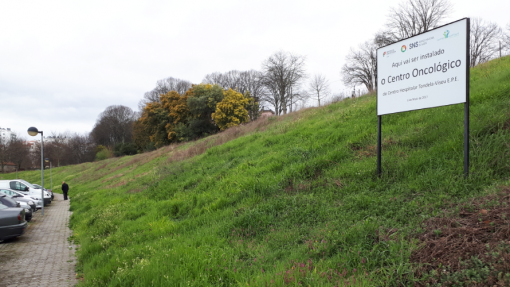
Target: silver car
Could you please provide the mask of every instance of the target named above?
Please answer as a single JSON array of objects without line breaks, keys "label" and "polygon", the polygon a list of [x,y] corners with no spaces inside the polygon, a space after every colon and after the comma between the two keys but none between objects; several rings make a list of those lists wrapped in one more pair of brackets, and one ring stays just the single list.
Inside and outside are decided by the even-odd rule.
[{"label": "silver car", "polygon": [[8,207],[0,203],[0,241],[20,236],[26,231],[28,224],[25,218],[25,209],[17,207]]},{"label": "silver car", "polygon": [[39,199],[35,199],[35,197],[29,195],[25,195],[20,192],[14,190],[8,189],[0,189],[0,194],[5,194],[9,196],[14,200],[18,202],[25,202],[29,205],[30,205],[34,212],[38,209],[42,208],[42,201]]},{"label": "silver car", "polygon": [[18,202],[14,200],[7,195],[3,194],[0,194],[0,204],[2,204],[8,207],[19,207],[25,209],[25,219],[27,222],[31,221],[32,217],[32,210],[30,206],[29,206],[24,202]]}]

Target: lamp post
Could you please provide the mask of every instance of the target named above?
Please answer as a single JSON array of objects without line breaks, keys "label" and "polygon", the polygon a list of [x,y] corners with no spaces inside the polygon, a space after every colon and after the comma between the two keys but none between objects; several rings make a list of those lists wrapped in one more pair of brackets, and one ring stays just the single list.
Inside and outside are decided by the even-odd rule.
[{"label": "lamp post", "polygon": [[52,163],[50,159],[48,158],[46,158],[45,161],[50,163],[50,177],[51,185],[50,184],[51,188],[50,186],[51,192],[53,188],[52,187]]},{"label": "lamp post", "polygon": [[43,157],[44,159],[43,152],[43,145],[44,147],[43,140],[43,131],[39,131],[38,129],[34,127],[30,127],[27,131],[30,136],[37,136],[40,132],[41,136],[41,199],[42,203],[41,214],[43,217],[44,213],[44,166]]}]

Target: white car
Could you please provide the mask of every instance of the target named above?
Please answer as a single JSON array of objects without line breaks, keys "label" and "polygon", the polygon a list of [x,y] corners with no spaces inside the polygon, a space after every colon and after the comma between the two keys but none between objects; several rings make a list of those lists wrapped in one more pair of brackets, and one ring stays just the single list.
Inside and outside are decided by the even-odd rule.
[{"label": "white car", "polygon": [[[41,189],[36,188],[30,183],[24,180],[20,179],[15,179],[13,180],[0,180],[0,188],[13,190],[17,191],[34,198],[37,200],[41,199]],[[44,205],[51,204],[51,197],[49,193],[43,190],[43,198]]]},{"label": "white car", "polygon": [[[23,201],[29,203],[27,204],[32,205],[31,202],[33,202],[36,209],[38,209],[42,208],[42,202],[40,199],[38,200],[31,196],[29,196],[25,195],[20,192],[9,189],[0,189],[0,194],[5,194],[9,196],[16,201],[19,202]],[[36,211],[35,209],[32,211]]]},{"label": "white car", "polygon": [[[54,199],[54,195],[51,189],[48,189],[44,188],[44,190],[50,194],[52,202]],[[40,185],[36,184],[32,184],[36,189],[40,189],[41,187]]]}]

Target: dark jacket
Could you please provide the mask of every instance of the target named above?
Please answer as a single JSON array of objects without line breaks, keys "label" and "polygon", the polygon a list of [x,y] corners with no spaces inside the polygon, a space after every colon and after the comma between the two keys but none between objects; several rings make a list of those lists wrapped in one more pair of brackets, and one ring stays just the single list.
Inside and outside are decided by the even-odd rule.
[{"label": "dark jacket", "polygon": [[62,184],[62,191],[64,192],[68,192],[69,188],[69,187],[67,183],[63,183],[65,184]]}]

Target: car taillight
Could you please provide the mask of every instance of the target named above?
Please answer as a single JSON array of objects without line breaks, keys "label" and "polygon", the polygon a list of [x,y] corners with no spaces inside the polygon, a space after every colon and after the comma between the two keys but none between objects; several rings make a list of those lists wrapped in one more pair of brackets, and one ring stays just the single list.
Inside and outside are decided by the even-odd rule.
[{"label": "car taillight", "polygon": [[21,223],[21,212],[18,216],[18,219]]}]

